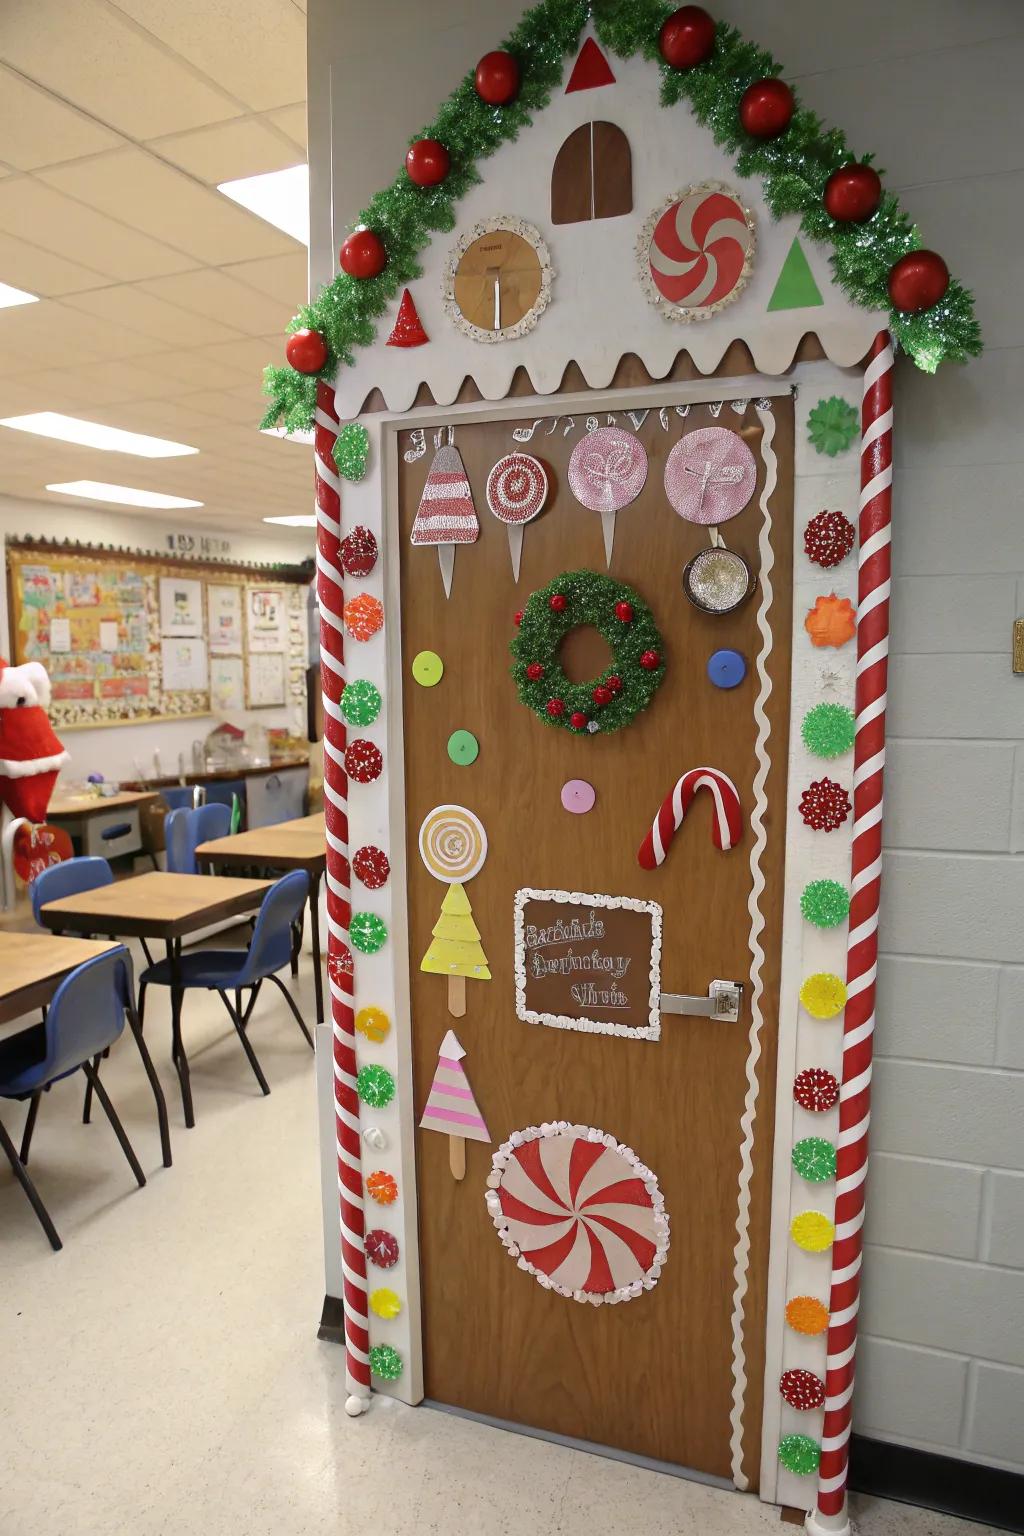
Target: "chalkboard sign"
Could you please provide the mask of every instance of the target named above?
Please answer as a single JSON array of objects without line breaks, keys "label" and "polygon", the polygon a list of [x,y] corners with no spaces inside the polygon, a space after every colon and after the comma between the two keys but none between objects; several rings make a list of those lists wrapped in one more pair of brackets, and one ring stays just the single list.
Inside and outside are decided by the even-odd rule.
[{"label": "chalkboard sign", "polygon": [[527,888],[518,891],[515,900],[515,968],[517,1016],[522,1020],[560,1028],[654,1040],[660,1037],[660,969],[662,908],[656,903],[632,898]]}]

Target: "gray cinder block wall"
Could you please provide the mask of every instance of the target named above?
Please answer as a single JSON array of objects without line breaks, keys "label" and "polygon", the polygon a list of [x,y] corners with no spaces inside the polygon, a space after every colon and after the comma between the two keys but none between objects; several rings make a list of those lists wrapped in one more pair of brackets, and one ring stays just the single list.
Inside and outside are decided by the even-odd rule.
[{"label": "gray cinder block wall", "polygon": [[[844,129],[857,152],[871,151],[931,243],[975,292],[988,350],[982,360],[926,380],[904,361],[897,377],[897,462],[884,910],[867,1257],[856,1415],[860,1433],[1024,1471],[1024,679],[1010,673],[1011,620],[1024,612],[1024,159],[1019,84],[1024,75],[1024,6],[1017,0],[784,0],[708,0],[711,9],[772,50],[811,108]],[[416,40],[414,47],[380,48],[380,0],[348,0],[344,62],[334,73],[336,143],[360,146],[335,167],[343,223],[392,175],[411,135],[481,52],[494,45],[523,8],[500,0],[433,0],[428,12],[410,0],[386,0],[390,36]],[[315,282],[333,271],[327,210],[326,61],[341,54],[329,31],[335,0],[311,0],[311,146],[316,204],[312,258]]]}]

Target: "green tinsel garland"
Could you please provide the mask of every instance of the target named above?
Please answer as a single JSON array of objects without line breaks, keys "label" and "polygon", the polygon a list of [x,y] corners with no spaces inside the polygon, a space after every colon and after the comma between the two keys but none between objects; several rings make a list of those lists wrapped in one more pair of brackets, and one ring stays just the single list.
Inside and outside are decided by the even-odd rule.
[{"label": "green tinsel garland", "polygon": [[839,882],[831,879],[820,879],[809,882],[802,892],[800,902],[802,914],[807,921],[820,928],[830,928],[838,926],[849,915],[850,903],[849,891]]},{"label": "green tinsel garland", "polygon": [[383,1380],[391,1381],[396,1380],[403,1372],[403,1361],[399,1352],[390,1345],[377,1345],[371,1347],[369,1351],[369,1361],[372,1374]]},{"label": "green tinsel garland", "polygon": [[357,1076],[357,1090],[360,1100],[373,1108],[382,1108],[387,1106],[394,1097],[396,1090],[395,1079],[387,1068],[378,1064],[369,1064],[359,1069]]},{"label": "green tinsel garland", "polygon": [[[471,70],[418,137],[436,138],[448,148],[452,167],[439,187],[416,188],[402,167],[392,184],[374,197],[355,223],[372,228],[383,240],[389,261],[378,278],[358,280],[341,273],[295,316],[288,329],[312,328],[326,337],[330,356],[319,375],[303,375],[287,366],[267,367],[263,382],[271,403],[260,425],[267,427],[281,421],[287,430],[308,429],[314,420],[317,378],[332,379],[340,366],[354,364],[354,349],[372,344],[376,323],[400,290],[422,274],[417,257],[435,235],[455,228],[457,202],[482,179],[476,165],[528,125],[561,81],[566,55],[575,50],[591,9],[601,44],[622,58],[641,53],[661,68],[663,105],[687,101],[697,119],[732,156],[739,176],[761,176],[763,195],[774,217],[796,212],[807,237],[832,246],[831,265],[837,284],[854,303],[873,310],[890,311],[886,281],[894,261],[922,244],[918,231],[891,194],[885,194],[875,215],[864,224],[839,224],[828,215],[823,204],[824,184],[832,171],[857,158],[840,130],[825,128],[813,113],[798,108],[787,131],[772,141],[752,140],[741,127],[738,108],[744,89],[757,78],[781,75],[783,66],[724,22],[718,23],[715,50],[707,62],[689,71],[672,70],[657,51],[660,26],[675,7],[661,0],[539,0],[500,46],[519,60],[522,81],[518,97],[506,107],[490,107],[476,94]],[[943,360],[964,361],[982,351],[971,295],[953,278],[941,303],[919,316],[890,312],[889,327],[901,347],[928,373]]]}]

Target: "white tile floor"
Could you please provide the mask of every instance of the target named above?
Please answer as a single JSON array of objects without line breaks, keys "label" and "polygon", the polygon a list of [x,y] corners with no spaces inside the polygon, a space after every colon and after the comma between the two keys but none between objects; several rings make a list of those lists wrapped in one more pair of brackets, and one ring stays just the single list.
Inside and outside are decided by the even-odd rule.
[{"label": "white tile floor", "polygon": [[[323,1293],[312,1056],[280,999],[262,998],[250,1028],[273,1093],[263,1100],[218,1000],[196,994],[185,1017],[198,1126],[186,1133],[168,1053],[167,1000],[154,997],[145,1030],[169,1097],[175,1166],[161,1168],[152,1101],[129,1036],[120,1041],[102,1074],[150,1180],[139,1191],[104,1119],[82,1126],[79,1079],[57,1085],[42,1105],[30,1166],[66,1245],[54,1256],[5,1163],[0,1170],[0,1346],[4,1383],[0,1399],[0,1533],[4,1536],[163,1536],[429,1536],[505,1536],[531,1529],[549,1536],[730,1536],[791,1529],[759,1502],[422,1409],[409,1410],[379,1397],[363,1420],[347,1419],[341,1352],[314,1337]],[[863,1498],[856,1511],[862,1536],[979,1536],[982,1527]],[[0,1102],[0,1113],[17,1140],[24,1110]],[[300,989],[308,1018],[312,1013],[308,980]]]}]

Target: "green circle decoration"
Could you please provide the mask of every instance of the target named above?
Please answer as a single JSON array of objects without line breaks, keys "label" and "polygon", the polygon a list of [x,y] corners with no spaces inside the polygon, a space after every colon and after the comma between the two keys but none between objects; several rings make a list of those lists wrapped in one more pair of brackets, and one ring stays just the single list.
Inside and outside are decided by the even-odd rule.
[{"label": "green circle decoration", "polygon": [[351,482],[360,482],[366,473],[369,451],[369,436],[366,428],[358,423],[348,423],[340,429],[333,451],[334,461],[341,475]]},{"label": "green circle decoration", "polygon": [[856,407],[836,395],[822,400],[808,413],[808,439],[818,453],[833,457],[844,451],[851,445],[858,433],[860,421]]},{"label": "green circle decoration", "polygon": [[808,1435],[794,1433],[784,1436],[778,1445],[778,1459],[786,1469],[798,1475],[808,1475],[817,1471],[821,1455],[821,1446]]},{"label": "green circle decoration", "polygon": [[360,1068],[357,1075],[357,1090],[360,1100],[371,1107],[377,1109],[386,1107],[394,1097],[396,1090],[395,1079],[387,1068],[378,1064],[369,1064]]},{"label": "green circle decoration", "polygon": [[842,705],[830,703],[820,703],[807,712],[802,723],[802,738],[805,745],[814,755],[828,759],[843,755],[853,747],[855,736],[855,717],[853,711]]},{"label": "green circle decoration", "polygon": [[[627,725],[650,704],[665,675],[664,644],[648,605],[631,587],[588,569],[563,573],[530,596],[510,648],[513,658],[512,672],[520,700],[544,723],[580,735],[607,734]],[[568,679],[559,660],[559,646],[570,630],[584,625],[596,627],[612,651],[612,662],[601,675],[575,684]]]},{"label": "green circle decoration", "polygon": [[444,665],[442,659],[435,651],[425,650],[417,653],[412,662],[411,669],[414,680],[422,687],[433,687],[440,681],[444,671]]},{"label": "green circle decoration", "polygon": [[383,1380],[392,1381],[397,1379],[402,1373],[404,1364],[400,1353],[393,1347],[389,1345],[377,1345],[370,1348],[369,1353],[369,1361],[372,1374]]},{"label": "green circle decoration", "polygon": [[339,707],[342,714],[347,722],[352,725],[365,726],[372,724],[379,714],[382,704],[382,696],[375,685],[364,679],[357,679],[347,684],[342,694]]},{"label": "green circle decoration", "polygon": [[800,901],[802,915],[807,921],[820,928],[830,928],[838,926],[848,917],[850,906],[850,896],[848,890],[840,882],[830,879],[818,879],[810,882],[803,890]]},{"label": "green circle decoration", "polygon": [[359,912],[352,915],[350,923],[350,937],[352,945],[363,954],[374,954],[382,948],[388,937],[388,930],[382,918],[375,914],[366,912]]},{"label": "green circle decoration", "polygon": [[796,1141],[792,1151],[792,1163],[795,1170],[800,1177],[812,1183],[824,1183],[835,1178],[836,1172],[837,1153],[835,1145],[824,1138],[812,1136]]},{"label": "green circle decoration", "polygon": [[469,731],[461,729],[453,732],[448,741],[447,748],[448,755],[451,761],[460,766],[469,766],[475,761],[479,753],[479,744],[476,737]]}]

